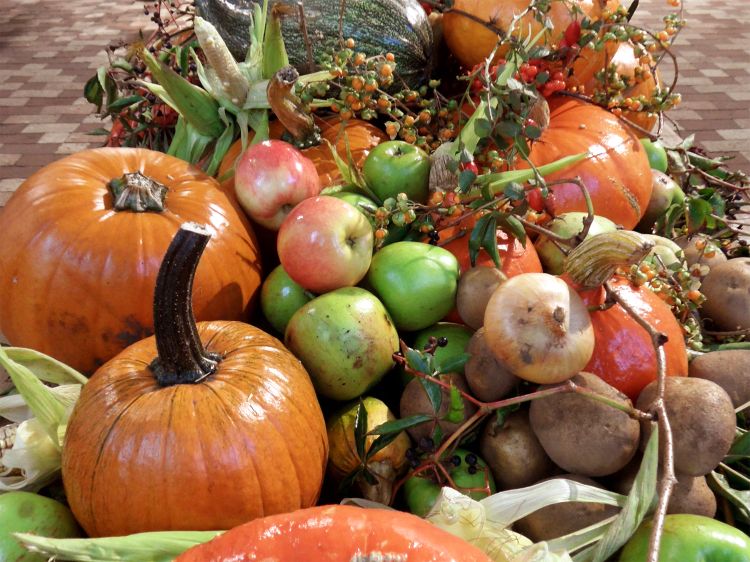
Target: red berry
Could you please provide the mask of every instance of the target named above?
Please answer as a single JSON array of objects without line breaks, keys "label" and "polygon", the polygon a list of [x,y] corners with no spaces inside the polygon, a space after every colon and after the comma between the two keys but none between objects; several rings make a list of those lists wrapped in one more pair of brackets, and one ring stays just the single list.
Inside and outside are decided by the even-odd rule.
[{"label": "red berry", "polygon": [[462,163],[460,167],[462,171],[467,170],[472,171],[475,175],[479,175],[479,172],[477,164],[472,160],[473,161],[465,162],[467,163]]},{"label": "red berry", "polygon": [[564,33],[564,39],[568,46],[571,46],[578,43],[581,35],[581,27],[580,22],[576,20],[570,23],[566,29]]},{"label": "red berry", "polygon": [[430,15],[433,9],[431,5],[430,4],[425,2],[422,2],[420,3],[427,15]]},{"label": "red berry", "polygon": [[536,212],[540,212],[544,211],[545,207],[545,200],[543,196],[540,188],[535,188],[526,192],[526,198],[528,202],[530,208]]}]

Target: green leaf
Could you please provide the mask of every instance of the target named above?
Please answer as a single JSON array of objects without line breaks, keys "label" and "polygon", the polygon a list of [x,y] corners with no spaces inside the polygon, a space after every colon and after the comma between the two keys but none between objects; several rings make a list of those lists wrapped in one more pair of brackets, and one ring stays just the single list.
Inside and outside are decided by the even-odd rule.
[{"label": "green leaf", "polygon": [[515,182],[511,182],[507,185],[506,185],[503,191],[504,196],[512,200],[517,201],[523,200],[525,197],[525,191],[520,183]]},{"label": "green leaf", "polygon": [[354,428],[355,442],[358,455],[360,459],[364,459],[365,457],[366,442],[368,419],[367,411],[365,407],[364,402],[360,399],[354,422]]},{"label": "green leaf", "polygon": [[525,246],[526,242],[526,232],[524,226],[516,216],[512,214],[506,214],[501,217],[501,222],[500,227],[510,234],[522,244]]},{"label": "green leaf", "polygon": [[658,433],[655,422],[650,438],[647,444],[640,467],[624,506],[597,544],[588,548],[575,556],[574,561],[601,562],[607,560],[629,540],[653,506],[657,496],[656,489],[659,451],[658,450]]},{"label": "green leaf", "polygon": [[492,126],[490,122],[487,118],[479,118],[474,123],[474,133],[481,139],[489,137],[492,131]]},{"label": "green leaf", "polygon": [[449,373],[462,372],[466,363],[471,357],[471,355],[467,353],[463,353],[450,357],[450,358],[440,362],[438,366],[440,373]]},{"label": "green leaf", "polygon": [[428,421],[432,420],[434,416],[423,414],[416,414],[400,419],[398,419],[383,423],[368,432],[368,435],[377,435],[398,434],[407,429]]},{"label": "green leaf", "polygon": [[365,458],[365,462],[366,462],[381,450],[385,448],[399,437],[400,433],[389,433],[391,434],[382,435],[373,441],[371,445],[368,449]]},{"label": "green leaf", "polygon": [[116,112],[128,106],[136,104],[146,100],[144,97],[139,95],[134,95],[123,98],[121,98],[112,103],[107,106],[108,112]]},{"label": "green leaf", "polygon": [[493,238],[493,241],[496,245],[495,235],[496,237],[496,224],[494,214],[488,214],[479,219],[472,230],[469,240],[469,256],[472,267],[474,266],[480,250],[484,246],[488,231]]},{"label": "green leaf", "polygon": [[406,352],[405,355],[407,366],[413,370],[428,375],[432,375],[432,370],[428,360],[423,353],[417,350],[409,348]]},{"label": "green leaf", "polygon": [[706,222],[707,218],[712,211],[711,204],[702,199],[694,198],[688,201],[688,212],[687,221],[688,231],[691,233],[699,231]]},{"label": "green leaf", "polygon": [[477,176],[473,171],[467,169],[460,172],[459,177],[459,191],[464,192],[468,191],[471,186],[474,182]]},{"label": "green leaf", "polygon": [[724,462],[729,463],[750,458],[750,432],[746,432],[736,438],[728,454],[724,459]]},{"label": "green leaf", "polygon": [[263,68],[262,75],[264,79],[269,79],[279,70],[289,64],[289,60],[282,35],[280,18],[277,10],[272,8],[270,15],[266,21],[265,34],[263,42]]},{"label": "green leaf", "polygon": [[725,476],[716,471],[712,471],[706,478],[709,485],[713,490],[721,496],[727,499],[730,503],[736,507],[739,513],[746,521],[750,520],[750,490],[738,490],[732,487]]},{"label": "green leaf", "polygon": [[515,137],[521,133],[521,125],[514,121],[500,121],[496,126],[496,131],[505,136],[511,138]]},{"label": "green leaf", "polygon": [[44,382],[56,385],[71,384],[86,384],[89,380],[83,375],[71,367],[47,355],[32,349],[16,347],[5,347],[3,348],[9,359],[22,365],[32,371],[34,375]]},{"label": "green leaf", "polygon": [[101,107],[102,107],[104,91],[98,76],[94,76],[87,81],[84,87],[84,96],[87,101],[97,106],[97,112],[101,112]]},{"label": "green leaf", "polygon": [[450,392],[450,407],[448,412],[443,419],[446,421],[453,423],[460,423],[464,417],[464,404],[462,395],[454,385],[451,385]]},{"label": "green leaf", "polygon": [[442,393],[442,387],[428,378],[424,378],[420,377],[419,380],[427,395],[433,410],[434,414],[438,413],[441,407],[443,398]]},{"label": "green leaf", "polygon": [[538,126],[528,125],[524,130],[525,135],[529,138],[533,140],[538,139],[541,135],[541,130]]},{"label": "green leaf", "polygon": [[[490,214],[485,216],[488,217],[488,225],[484,233],[484,235],[481,241],[481,247],[485,249],[492,259],[497,268],[501,268],[501,262],[497,245],[497,222],[494,214]],[[475,263],[472,260],[472,265]]]}]

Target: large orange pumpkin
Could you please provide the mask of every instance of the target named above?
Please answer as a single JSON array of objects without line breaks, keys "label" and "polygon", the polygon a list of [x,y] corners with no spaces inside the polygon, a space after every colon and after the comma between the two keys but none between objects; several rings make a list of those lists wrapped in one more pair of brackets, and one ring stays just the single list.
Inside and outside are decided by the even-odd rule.
[{"label": "large orange pumpkin", "polygon": [[191,310],[191,285],[199,257],[209,237],[208,231],[196,225],[184,225],[169,248],[158,277],[154,300],[155,336],[136,343],[100,368],[85,386],[69,421],[62,456],[62,472],[67,499],[77,520],[91,537],[163,530],[205,530],[226,529],[255,518],[312,506],[318,499],[327,459],[327,437],[325,424],[310,378],[302,365],[278,340],[250,325],[229,320],[195,323]]},{"label": "large orange pumpkin", "polygon": [[[320,127],[322,140],[326,140],[336,147],[338,153],[346,162],[347,156],[346,148],[348,144],[355,165],[361,166],[371,149],[387,138],[383,132],[369,122],[355,119],[343,121],[337,118],[319,119],[315,122]],[[312,161],[316,168],[323,187],[333,185],[341,180],[341,176],[330,149],[324,141],[319,144],[303,150],[303,154]],[[232,145],[222,161],[217,175],[220,179],[229,173],[242,150],[241,141],[238,140]],[[273,121],[270,126],[270,138],[281,138],[285,131],[280,121]],[[233,177],[222,181],[222,187],[234,190]]]},{"label": "large orange pumpkin", "polygon": [[[635,401],[643,388],[657,377],[655,351],[649,335],[621,306],[615,305],[607,309],[591,312],[591,320],[595,335],[595,346],[593,356],[584,370],[597,375]],[[669,340],[664,346],[666,361],[666,375],[671,376],[688,376],[687,352],[682,330],[667,304],[647,288],[633,285],[626,278],[616,277],[611,282],[618,295],[655,329],[665,334]],[[605,300],[604,288],[578,292],[588,306],[600,306]]]},{"label": "large orange pumpkin", "polygon": [[[465,12],[505,33],[509,28],[514,18],[529,8],[531,0],[455,0],[452,5],[452,9],[447,11],[443,18],[443,33],[447,45],[462,65],[469,68],[484,61],[491,53],[501,37],[486,26],[460,12]],[[568,25],[577,19],[587,17],[595,20],[600,17],[605,0],[573,0],[565,2],[552,1],[549,12],[545,15],[552,23],[552,29],[543,42],[549,45],[557,44],[561,40]],[[530,11],[516,23],[514,35],[525,38],[534,37],[542,30],[542,25]],[[507,44],[498,48],[497,57],[502,57],[508,50]],[[574,5],[582,11],[582,15],[574,14],[570,5]]]},{"label": "large orange pumpkin", "polygon": [[264,560],[278,562],[298,562],[302,560],[320,562],[369,561],[383,560],[418,562],[490,562],[490,558],[476,547],[414,515],[400,511],[381,509],[369,509],[340,505],[326,505],[257,520],[231,530],[207,543],[192,548],[177,558],[175,562],[242,562],[254,560]]},{"label": "large orange pumpkin", "polygon": [[[89,374],[130,344],[152,333],[153,288],[161,258],[181,222],[194,221],[208,224],[213,236],[196,276],[195,313],[200,320],[247,318],[261,283],[261,266],[254,232],[233,198],[221,190],[217,182],[186,162],[152,150],[126,148],[102,148],[80,152],[50,164],[28,178],[12,196],[0,216],[0,330],[13,345],[37,349]],[[126,184],[125,190],[116,197],[112,189]]]},{"label": "large orange pumpkin", "polygon": [[[544,177],[548,181],[580,177],[590,194],[596,214],[607,218],[627,229],[632,229],[638,222],[648,206],[652,188],[651,172],[645,151],[637,136],[615,116],[597,106],[561,96],[550,101],[550,123],[539,139],[533,143],[529,158],[536,166],[547,164],[566,156],[587,152],[590,157],[564,170]],[[575,211],[586,212],[585,200],[579,186],[572,182],[551,186],[552,195],[547,205],[555,215]],[[525,162],[519,162],[519,168],[529,167]]]}]

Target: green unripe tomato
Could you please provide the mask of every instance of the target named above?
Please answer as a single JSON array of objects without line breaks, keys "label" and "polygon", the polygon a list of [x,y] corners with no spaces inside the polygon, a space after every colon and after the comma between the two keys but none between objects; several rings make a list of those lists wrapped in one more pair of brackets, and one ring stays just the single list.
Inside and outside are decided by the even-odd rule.
[{"label": "green unripe tomato", "polygon": [[261,308],[265,317],[276,331],[283,336],[287,324],[295,312],[305,304],[314,298],[314,294],[308,291],[291,279],[280,264],[272,271],[264,281],[261,288]]},{"label": "green unripe tomato", "polygon": [[[446,467],[458,490],[470,488],[484,488],[486,477],[488,480],[491,493],[496,493],[496,487],[493,477],[484,460],[477,456],[476,471],[472,474],[469,465],[466,460],[467,455],[473,454],[466,450],[456,449],[449,459],[457,455],[461,461],[458,467],[448,462]],[[421,517],[425,516],[433,506],[440,492],[441,487],[431,479],[417,475],[407,479],[404,484],[404,493],[406,502],[410,512]],[[478,501],[487,497],[487,494],[481,491],[476,491],[465,494]]]},{"label": "green unripe tomato", "polygon": [[[339,191],[330,195],[343,200],[351,204],[366,216],[371,225],[375,228],[376,224],[372,213],[376,211],[378,206],[373,200],[359,193],[348,191]],[[383,246],[403,239],[409,230],[409,225],[400,226],[396,226],[391,223],[388,227],[388,233],[383,241]]]},{"label": "green unripe tomato", "polygon": [[422,203],[426,202],[429,195],[429,177],[431,165],[429,155],[420,148],[400,140],[394,140],[381,143],[371,150],[363,165],[363,174],[366,182],[370,189],[382,200],[396,196],[403,191],[410,200]]},{"label": "green unripe tomato", "polygon": [[[750,562],[750,538],[746,534],[732,526],[704,516],[687,514],[666,515],[658,560],[662,562]],[[649,539],[653,523],[649,520],[641,525],[633,536],[626,544],[618,562],[645,562],[647,558]]]},{"label": "green unripe tomato", "polygon": [[[445,337],[448,343],[443,347],[437,347],[434,353],[435,366],[443,372],[443,366],[456,359],[463,354],[474,331],[468,327],[462,324],[447,322],[438,322],[438,323],[422,330],[416,334],[411,347],[421,351],[428,343],[430,336],[438,338]],[[406,385],[414,377],[402,369],[401,371],[403,384]],[[464,371],[463,368],[453,371],[462,374]]]},{"label": "green unripe tomato", "polygon": [[46,562],[49,557],[27,551],[14,537],[12,533],[31,533],[45,537],[64,538],[73,538],[83,536],[81,530],[69,509],[61,503],[44,496],[27,492],[9,492],[0,495],[0,560],[18,562]]},{"label": "green unripe tomato", "polygon": [[653,141],[647,138],[642,138],[640,140],[646,152],[649,162],[651,168],[662,172],[666,172],[668,167],[668,160],[666,150],[659,140]]}]

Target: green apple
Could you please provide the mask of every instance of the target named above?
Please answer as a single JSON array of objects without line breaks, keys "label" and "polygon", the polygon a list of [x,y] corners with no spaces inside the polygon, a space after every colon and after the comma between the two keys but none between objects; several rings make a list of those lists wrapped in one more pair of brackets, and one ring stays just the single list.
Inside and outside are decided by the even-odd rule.
[{"label": "green apple", "polygon": [[459,265],[455,256],[446,249],[424,243],[409,241],[400,241],[384,247],[373,256],[366,280],[384,304],[399,330],[414,331],[428,327],[442,319],[454,307],[459,275]]},{"label": "green apple", "polygon": [[[491,472],[487,467],[486,462],[474,454],[462,449],[456,449],[447,459],[458,456],[460,460],[458,467],[449,460],[444,463],[458,491],[462,491],[462,488],[484,488],[486,479],[488,479],[491,492],[495,494],[496,486]],[[416,475],[407,479],[404,484],[404,494],[409,511],[414,514],[423,517],[427,514],[435,503],[440,492],[441,486],[429,477]],[[488,497],[486,493],[481,491],[475,491],[465,494],[478,501]],[[476,459],[476,471],[472,471],[467,461],[467,455],[473,455]]]},{"label": "green apple", "polygon": [[664,237],[652,234],[642,234],[654,243],[654,246],[647,255],[647,259],[652,257],[656,259],[657,255],[662,264],[663,263],[666,268],[674,264],[682,264],[683,260],[679,257],[683,255],[683,251],[681,247],[673,241]]},{"label": "green apple", "polygon": [[[448,322],[438,322],[438,323],[418,332],[414,338],[411,347],[421,351],[428,343],[430,337],[447,338],[447,345],[443,347],[437,347],[434,353],[435,366],[442,372],[444,367],[449,365],[453,361],[459,359],[464,352],[474,331],[466,325]],[[402,381],[405,386],[414,377],[402,369]],[[461,368],[451,372],[463,374],[465,369]]]},{"label": "green apple", "polygon": [[[555,275],[560,275],[563,271],[564,255],[555,243],[545,236],[541,234],[534,244],[545,272]],[[560,214],[546,225],[549,230],[565,238],[570,238],[583,231],[583,221],[587,214],[582,212],[569,212]],[[589,231],[587,237],[606,232],[614,231],[617,227],[615,223],[604,217],[595,215]]]},{"label": "green apple", "polygon": [[69,509],[62,504],[50,498],[28,492],[15,491],[0,494],[0,560],[19,562],[43,562],[48,560],[48,556],[29,552],[12,534],[17,533],[30,533],[41,536],[55,538],[76,538],[84,535]]},{"label": "green apple", "polygon": [[410,200],[422,203],[427,201],[429,194],[429,177],[431,165],[429,155],[420,148],[400,140],[385,141],[372,149],[365,160],[363,167],[363,173],[366,183],[376,196],[383,200],[390,197],[395,197],[401,192],[405,193]]},{"label": "green apple", "polygon": [[650,167],[661,172],[666,172],[668,167],[668,158],[665,148],[659,140],[653,141],[647,138],[642,138],[640,141],[644,148],[649,161]]},{"label": "green apple", "polygon": [[677,200],[684,199],[684,194],[677,183],[668,175],[656,170],[652,170],[652,189],[651,196],[646,211],[641,219],[635,229],[640,232],[650,232],[654,224],[669,208],[675,200],[677,194]]},{"label": "green apple", "polygon": [[267,276],[262,285],[260,300],[261,308],[265,317],[276,331],[280,334],[284,334],[288,321],[297,310],[316,296],[292,280],[280,264]]},{"label": "green apple", "polygon": [[390,316],[381,302],[371,293],[359,287],[344,287],[315,298],[298,309],[289,321],[285,333],[285,344],[294,355],[300,359],[310,375],[316,389],[321,395],[336,400],[348,400],[358,397],[379,381],[395,365],[392,356],[399,348],[399,337]]},{"label": "green apple", "polygon": [[[332,194],[332,196],[345,201],[349,203],[359,210],[365,215],[372,226],[375,227],[375,220],[373,215],[379,206],[373,200],[359,193],[348,191],[339,191]],[[409,225],[399,226],[389,225],[387,234],[383,241],[383,245],[389,244],[400,240],[404,238],[409,230]]]}]

